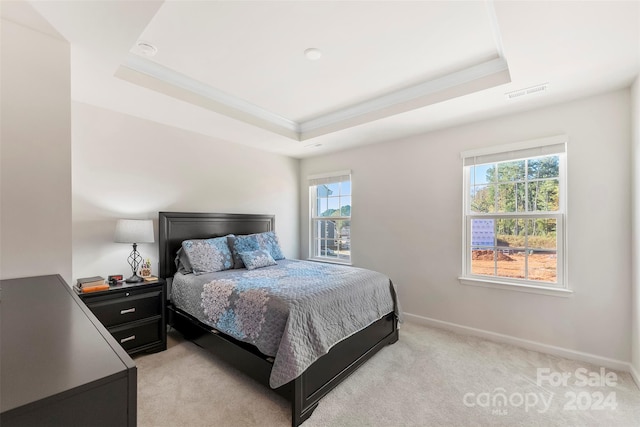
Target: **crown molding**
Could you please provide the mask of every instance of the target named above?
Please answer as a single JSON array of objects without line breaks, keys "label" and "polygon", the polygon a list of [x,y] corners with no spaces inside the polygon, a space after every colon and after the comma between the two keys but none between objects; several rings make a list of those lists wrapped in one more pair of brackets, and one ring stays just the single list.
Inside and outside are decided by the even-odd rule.
[{"label": "crown molding", "polygon": [[130,53],[115,73],[116,77],[161,93],[245,122],[299,141],[300,132],[298,123],[215,88],[147,59]]},{"label": "crown molding", "polygon": [[149,60],[130,54],[117,70],[115,76],[124,80],[199,106],[298,141],[302,141],[429,105],[510,82],[508,63],[502,58],[495,58],[455,72],[392,92],[378,97],[301,122],[297,122],[229,94]]},{"label": "crown molding", "polygon": [[502,58],[497,58],[433,79],[428,80],[336,111],[299,123],[302,140],[354,126],[412,110],[474,92],[510,82],[510,77],[507,62]]}]

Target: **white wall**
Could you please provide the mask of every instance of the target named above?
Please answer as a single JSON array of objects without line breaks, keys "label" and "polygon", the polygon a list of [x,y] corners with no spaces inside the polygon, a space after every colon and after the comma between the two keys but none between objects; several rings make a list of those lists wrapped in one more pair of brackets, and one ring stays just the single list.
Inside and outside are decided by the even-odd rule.
[{"label": "white wall", "polygon": [[[630,90],[616,92],[520,114],[498,118],[382,144],[370,146],[301,161],[301,218],[308,218],[308,199],[305,179],[310,174],[351,169],[353,186],[352,235],[352,257],[355,265],[387,273],[397,286],[403,310],[410,314],[626,362],[631,358],[631,336],[630,177]],[[568,134],[568,253],[570,285],[576,292],[567,298],[461,285],[457,279],[461,272],[462,180],[461,151],[482,147],[562,134]],[[309,223],[301,220],[301,256],[308,256]]]},{"label": "white wall", "polygon": [[2,18],[1,27],[1,150],[0,279],[47,274],[59,274],[67,281],[71,281],[71,118],[70,95],[70,47],[67,42]]},{"label": "white wall", "polygon": [[631,325],[632,333],[632,371],[639,386],[640,386],[640,76],[638,76],[633,84],[631,92],[632,104],[631,114],[632,128],[632,162],[633,178],[632,182],[633,196],[632,198],[633,202],[632,216],[633,225],[632,244],[633,248],[632,253],[633,278],[632,283],[632,321]]},{"label": "white wall", "polygon": [[73,120],[73,142],[72,146],[73,176],[73,277],[118,274],[131,275],[126,259],[131,250],[131,245],[113,243],[116,218],[154,219],[156,244],[139,244],[139,250],[144,258],[151,258],[154,275],[158,272],[157,220],[159,211],[178,211],[276,214],[276,229],[286,258],[299,257],[299,190],[298,186],[299,160],[268,153],[244,146],[213,139],[209,137],[85,104],[74,102],[72,106]]}]

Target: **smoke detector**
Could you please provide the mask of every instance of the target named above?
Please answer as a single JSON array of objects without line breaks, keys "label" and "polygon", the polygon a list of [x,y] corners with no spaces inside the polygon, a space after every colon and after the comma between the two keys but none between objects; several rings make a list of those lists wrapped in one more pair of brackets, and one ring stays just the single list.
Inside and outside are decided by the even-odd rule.
[{"label": "smoke detector", "polygon": [[136,44],[135,48],[135,52],[141,55],[151,57],[155,56],[158,51],[157,47],[150,43],[145,41],[140,40]]}]

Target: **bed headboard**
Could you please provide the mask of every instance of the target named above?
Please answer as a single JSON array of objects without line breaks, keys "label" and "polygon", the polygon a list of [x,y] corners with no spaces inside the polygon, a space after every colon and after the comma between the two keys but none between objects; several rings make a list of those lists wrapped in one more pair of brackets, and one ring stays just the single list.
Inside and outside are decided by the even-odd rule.
[{"label": "bed headboard", "polygon": [[184,240],[191,239],[217,237],[232,234],[241,235],[257,233],[275,230],[275,215],[246,214],[202,213],[174,212],[159,212],[159,275],[163,278],[173,277],[176,271],[175,260],[176,253]]}]

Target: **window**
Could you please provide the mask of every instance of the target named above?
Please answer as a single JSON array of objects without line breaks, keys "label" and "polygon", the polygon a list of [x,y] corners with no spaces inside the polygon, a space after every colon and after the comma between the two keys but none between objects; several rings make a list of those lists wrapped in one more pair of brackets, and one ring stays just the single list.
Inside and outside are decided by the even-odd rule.
[{"label": "window", "polygon": [[351,215],[352,195],[350,171],[345,171],[328,174],[309,176],[310,210],[310,258],[315,260],[344,263],[351,263]]},{"label": "window", "polygon": [[464,235],[463,274],[462,281],[468,280],[501,285],[512,285],[528,287],[566,289],[565,265],[566,193],[565,185],[566,155],[566,136],[533,140],[490,149],[469,151],[462,154],[464,167]]}]

